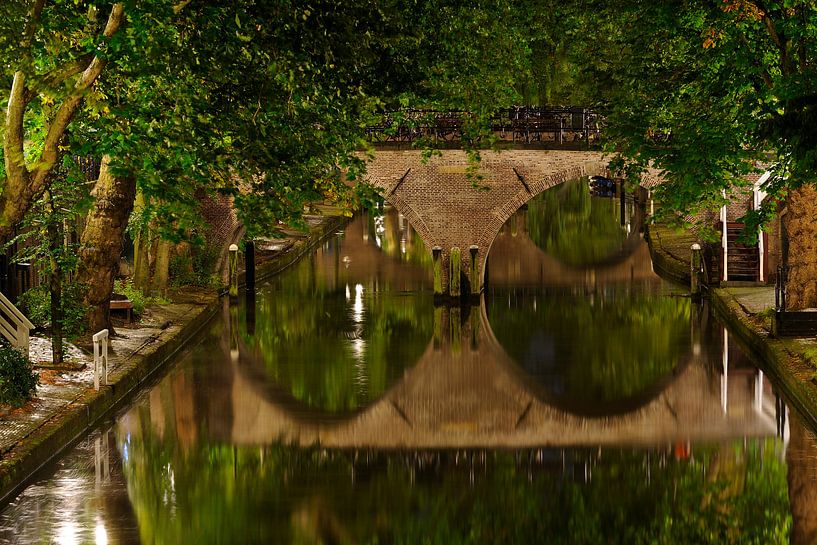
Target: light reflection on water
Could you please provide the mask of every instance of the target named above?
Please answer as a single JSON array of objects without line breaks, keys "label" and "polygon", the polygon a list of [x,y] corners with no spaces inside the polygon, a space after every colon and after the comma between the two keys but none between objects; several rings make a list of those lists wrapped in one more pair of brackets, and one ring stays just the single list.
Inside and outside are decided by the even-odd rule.
[{"label": "light reflection on water", "polygon": [[[168,374],[118,418],[87,438],[0,513],[0,543],[333,543],[415,542],[534,543],[785,543],[810,543],[817,509],[814,437],[787,411],[770,384],[706,311],[677,296],[652,273],[643,243],[615,233],[601,235],[615,251],[589,245],[577,249],[548,230],[555,224],[530,217],[533,210],[554,208],[550,202],[533,204],[493,245],[490,262],[490,287],[480,307],[446,310],[432,306],[428,254],[407,223],[395,215],[358,218],[311,257],[258,293],[255,308],[228,308]],[[567,209],[593,226],[592,202],[581,197]]]}]

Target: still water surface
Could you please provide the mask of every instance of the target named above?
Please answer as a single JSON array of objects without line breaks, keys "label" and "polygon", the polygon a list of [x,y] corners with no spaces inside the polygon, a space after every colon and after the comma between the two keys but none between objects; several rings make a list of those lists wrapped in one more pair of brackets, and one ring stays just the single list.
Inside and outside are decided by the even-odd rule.
[{"label": "still water surface", "polygon": [[0,543],[733,543],[814,543],[817,532],[817,448],[813,437],[775,394],[773,387],[712,315],[653,274],[636,213],[621,227],[617,202],[591,197],[582,183],[547,191],[509,221],[490,250],[489,287],[480,303],[455,310],[433,306],[429,254],[409,225],[395,211],[359,217],[296,266],[259,289],[255,298],[223,311],[159,382],[144,392],[127,410],[85,438],[0,513]]}]

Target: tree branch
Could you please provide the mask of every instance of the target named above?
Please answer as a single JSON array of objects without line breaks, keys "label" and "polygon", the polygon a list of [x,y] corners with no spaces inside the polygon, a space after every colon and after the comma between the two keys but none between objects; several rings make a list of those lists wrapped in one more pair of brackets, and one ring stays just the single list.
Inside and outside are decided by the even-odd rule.
[{"label": "tree branch", "polygon": [[757,7],[760,12],[761,18],[773,43],[778,49],[780,55],[781,69],[785,75],[790,75],[794,73],[794,69],[791,60],[788,49],[789,43],[784,34],[778,31],[774,21],[769,14],[769,11],[762,0],[754,0],[752,3]]},{"label": "tree branch", "polygon": [[24,151],[24,131],[23,122],[27,101],[25,89],[25,74],[21,71],[17,71],[14,75],[6,113],[5,133],[3,138],[4,150],[4,161],[6,173],[6,185],[3,189],[4,197],[10,190],[13,195],[25,186],[28,180],[28,173],[25,166]]},{"label": "tree branch", "polygon": [[30,58],[30,48],[32,44],[34,35],[40,22],[42,12],[45,4],[45,0],[36,0],[29,14],[21,45],[25,53],[23,54],[28,58]]},{"label": "tree branch", "polygon": [[69,61],[62,65],[36,78],[43,88],[55,88],[71,77],[86,70],[94,58],[94,54],[90,53]]},{"label": "tree branch", "polygon": [[[34,178],[31,183],[31,192],[37,193],[47,179],[48,173],[58,158],[58,147],[64,133],[79,107],[86,92],[103,71],[108,61],[96,55],[76,82],[70,95],[66,97],[49,125],[40,160],[33,170]],[[119,30],[124,17],[124,7],[122,3],[116,3],[112,8],[103,34],[104,38],[110,38]]]},{"label": "tree branch", "polygon": [[173,6],[173,10],[174,14],[177,14],[185,8],[192,0],[182,0]]}]

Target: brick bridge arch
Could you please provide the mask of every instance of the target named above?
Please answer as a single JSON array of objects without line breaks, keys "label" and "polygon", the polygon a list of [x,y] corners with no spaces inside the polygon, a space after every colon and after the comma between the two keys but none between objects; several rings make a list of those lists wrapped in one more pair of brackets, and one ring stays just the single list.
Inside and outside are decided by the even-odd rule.
[{"label": "brick bridge arch", "polygon": [[520,207],[545,190],[570,180],[595,175],[607,175],[607,161],[601,152],[582,151],[526,150],[482,151],[477,180],[467,176],[468,162],[466,152],[459,150],[446,150],[424,162],[421,150],[404,151],[378,151],[368,163],[366,180],[383,191],[384,198],[399,210],[409,220],[429,249],[436,247],[442,248],[443,291],[447,292],[450,249],[459,247],[462,257],[462,271],[467,272],[471,265],[470,247],[476,246],[476,261],[480,286],[471,287],[474,293],[481,289],[486,260],[492,244],[504,224]]}]

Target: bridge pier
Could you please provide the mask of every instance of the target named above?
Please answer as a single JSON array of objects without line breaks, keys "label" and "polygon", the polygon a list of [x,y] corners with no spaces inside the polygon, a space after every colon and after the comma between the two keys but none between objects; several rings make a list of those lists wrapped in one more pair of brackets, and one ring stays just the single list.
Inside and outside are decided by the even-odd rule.
[{"label": "bridge pier", "polygon": [[439,300],[446,299],[449,304],[457,304],[461,298],[478,297],[482,290],[482,272],[480,250],[480,246],[471,243],[468,248],[468,252],[462,252],[457,245],[446,251],[440,246],[433,246],[432,251],[433,285],[435,298]]}]

